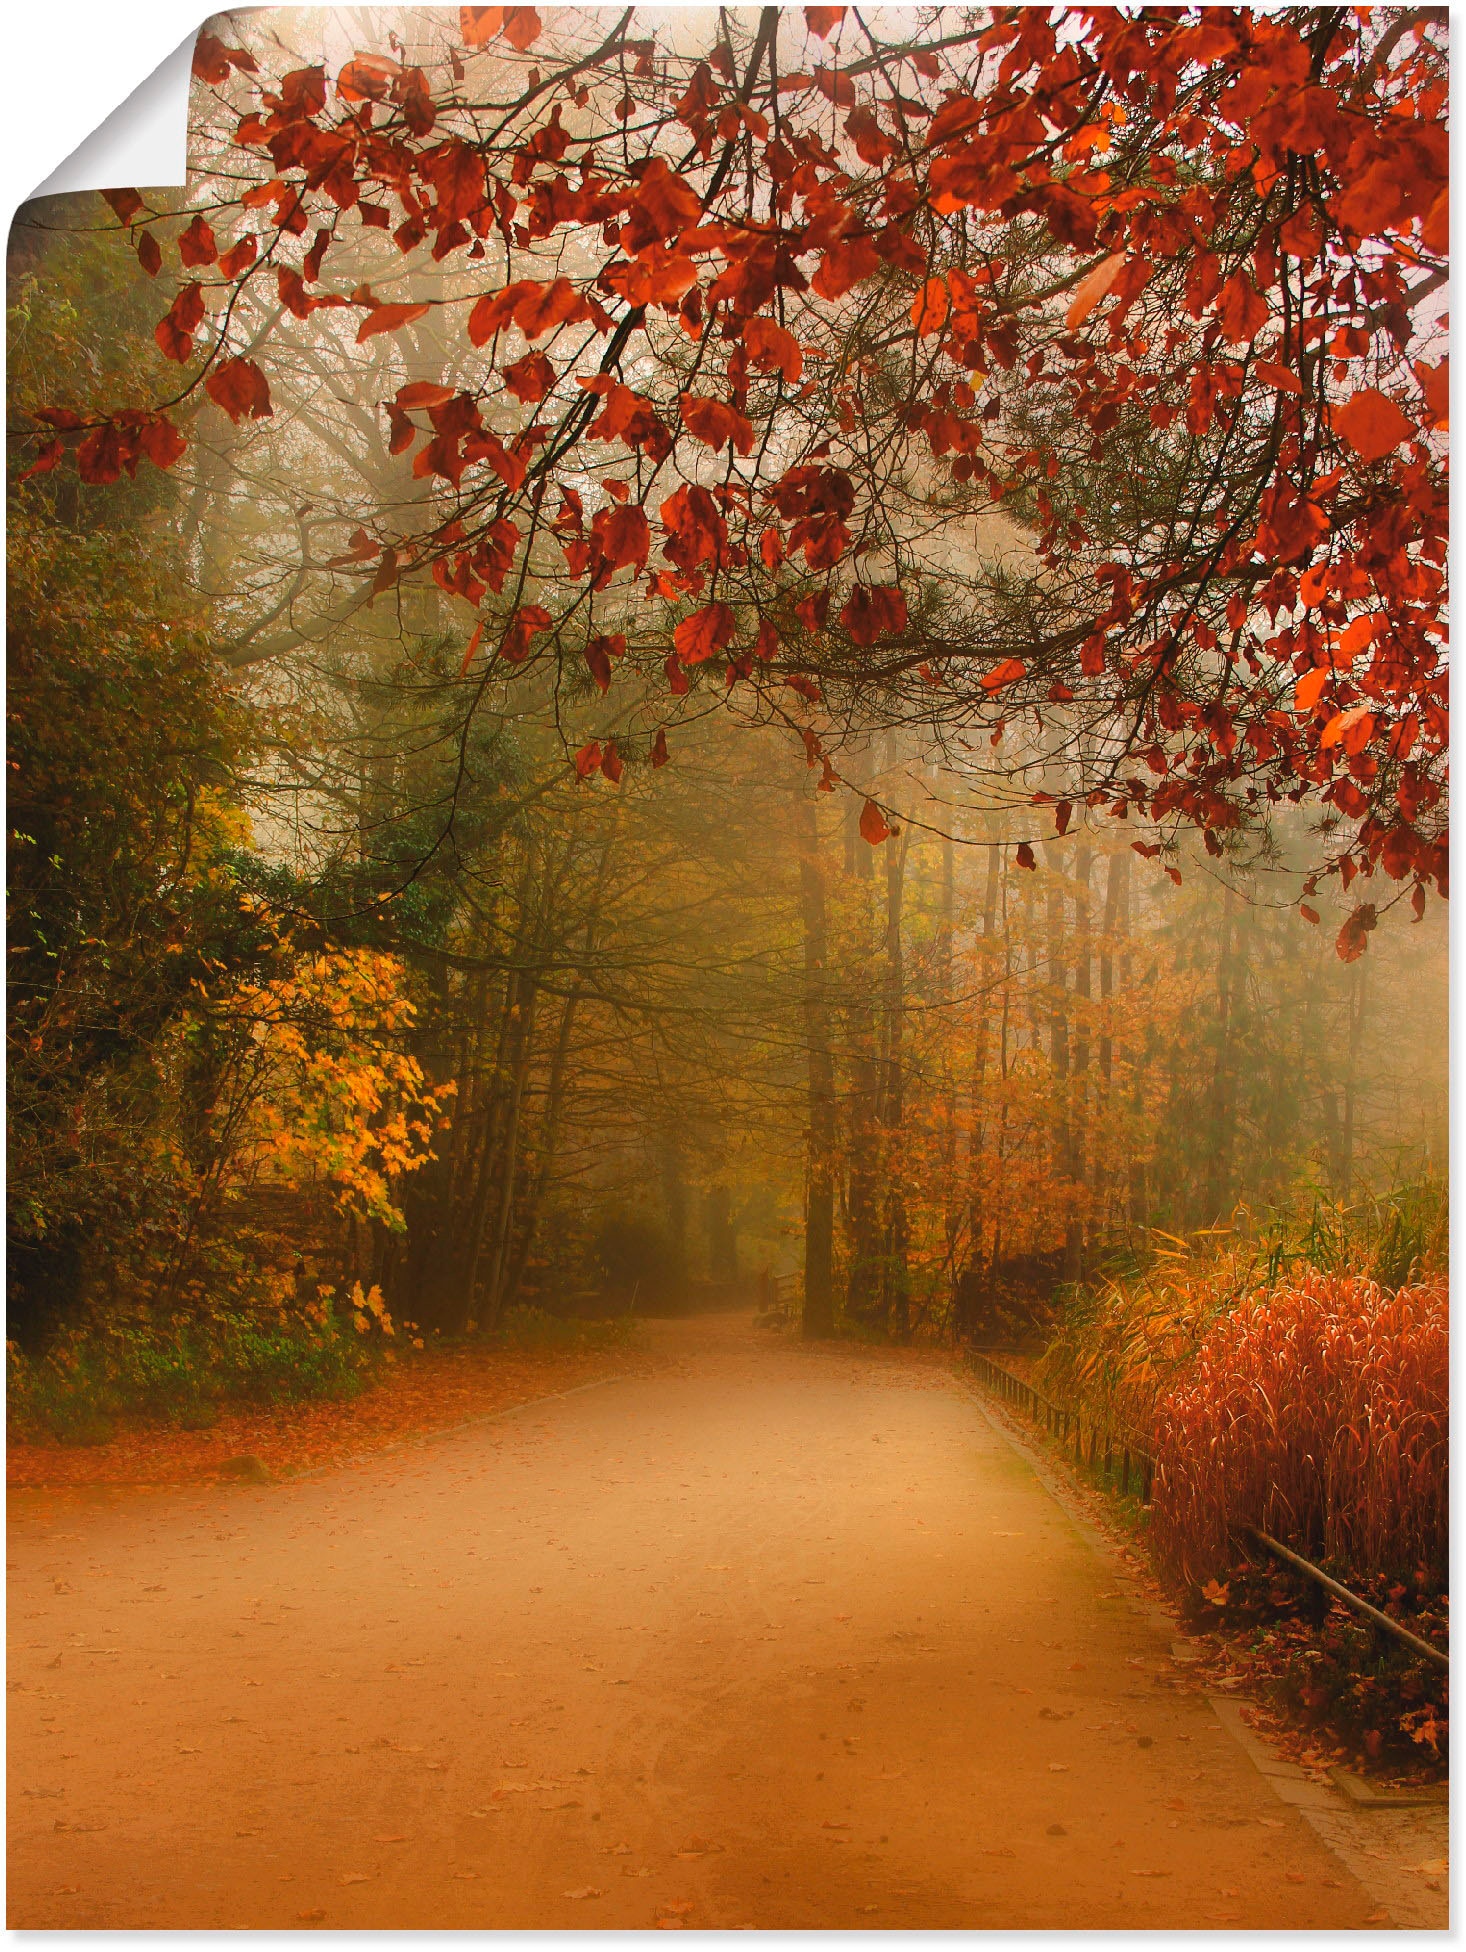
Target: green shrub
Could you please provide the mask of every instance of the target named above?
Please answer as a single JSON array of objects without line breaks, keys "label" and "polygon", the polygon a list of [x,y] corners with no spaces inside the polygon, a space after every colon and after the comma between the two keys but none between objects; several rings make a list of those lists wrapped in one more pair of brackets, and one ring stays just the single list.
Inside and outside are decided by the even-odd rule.
[{"label": "green shrub", "polygon": [[8,1344],[8,1411],[12,1428],[24,1436],[48,1435],[65,1445],[107,1442],[119,1417],[189,1429],[207,1428],[217,1420],[219,1406],[230,1402],[277,1403],[354,1395],[375,1370],[380,1345],[328,1314],[323,1322],[286,1319],[271,1323],[225,1313],[207,1321],[167,1326],[132,1325],[86,1330],[33,1361]]}]

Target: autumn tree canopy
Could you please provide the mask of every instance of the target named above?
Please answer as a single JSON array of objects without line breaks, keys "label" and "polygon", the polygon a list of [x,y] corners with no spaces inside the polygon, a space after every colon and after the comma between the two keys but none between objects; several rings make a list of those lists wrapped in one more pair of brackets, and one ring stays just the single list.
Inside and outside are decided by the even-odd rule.
[{"label": "autumn tree canopy", "polygon": [[[246,665],[410,581],[430,578],[465,605],[464,709],[507,672],[557,661],[587,666],[612,711],[631,674],[656,674],[663,711],[579,751],[582,772],[667,757],[665,721],[710,676],[797,732],[832,787],[844,724],[911,723],[953,740],[1024,724],[1034,840],[1070,825],[1077,797],[1116,816],[1199,826],[1211,851],[1280,800],[1321,803],[1320,873],[1383,875],[1422,904],[1446,879],[1444,642],[1447,172],[1445,24],[1436,12],[1353,10],[928,9],[887,18],[841,7],[659,18],[466,6],[431,61],[397,44],[281,74],[206,30],[194,64],[214,103],[209,156],[182,216],[120,190],[107,199],[162,292],[156,340],[178,383],[105,416],[49,407],[33,473],[70,461],[91,484],[181,460],[197,406],[247,429],[272,415],[272,348],[313,335],[393,357],[379,415],[402,487],[360,513],[303,514],[299,582],[329,591],[314,607],[284,602],[225,653]],[[455,350],[450,378],[415,352],[422,321]],[[1361,902],[1343,928],[1340,953],[1360,953],[1377,909]],[[891,809],[870,803],[861,832],[879,844]]]}]

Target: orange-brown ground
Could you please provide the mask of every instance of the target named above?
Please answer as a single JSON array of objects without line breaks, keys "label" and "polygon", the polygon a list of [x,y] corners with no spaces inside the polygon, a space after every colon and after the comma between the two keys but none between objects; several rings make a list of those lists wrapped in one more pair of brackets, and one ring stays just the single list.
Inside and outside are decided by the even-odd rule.
[{"label": "orange-brown ground", "polygon": [[743,1320],[664,1325],[661,1368],[315,1476],[256,1486],[25,1491],[12,1495],[10,1926],[25,1928],[883,1927],[1346,1928],[1384,1921],[1372,1898],[1228,1736],[1156,1621],[1128,1563],[1096,1546],[944,1368],[844,1346],[803,1346],[764,1336]]},{"label": "orange-brown ground", "polygon": [[189,1431],[162,1427],[125,1429],[104,1445],[77,1448],[12,1440],[7,1449],[7,1477],[10,1487],[182,1484],[215,1478],[226,1461],[252,1455],[275,1474],[284,1475],[382,1448],[416,1434],[441,1429],[610,1375],[648,1370],[656,1358],[627,1349],[518,1353],[460,1346],[409,1354],[383,1368],[378,1378],[356,1398],[275,1406],[230,1406],[208,1430]]}]

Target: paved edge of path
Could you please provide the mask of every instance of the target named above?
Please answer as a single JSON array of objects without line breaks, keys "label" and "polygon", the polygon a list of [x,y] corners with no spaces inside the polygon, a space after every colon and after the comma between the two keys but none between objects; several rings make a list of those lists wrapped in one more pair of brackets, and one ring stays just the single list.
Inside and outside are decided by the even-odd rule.
[{"label": "paved edge of path", "polygon": [[[1208,1702],[1223,1728],[1281,1802],[1297,1809],[1327,1848],[1388,1914],[1390,1923],[1399,1929],[1442,1931],[1449,1929],[1449,1886],[1436,1893],[1422,1888],[1410,1859],[1430,1848],[1448,1856],[1449,1808],[1404,1811],[1360,1810],[1337,1790],[1308,1780],[1303,1770],[1282,1757],[1241,1716],[1242,1699],[1209,1695]],[[1021,1458],[1097,1555],[1114,1560],[1116,1550],[1051,1463],[976,1385],[954,1370],[959,1389],[971,1399],[992,1430]],[[1177,1624],[1171,1613],[1147,1598],[1144,1611],[1149,1623],[1164,1634],[1175,1635]]]}]

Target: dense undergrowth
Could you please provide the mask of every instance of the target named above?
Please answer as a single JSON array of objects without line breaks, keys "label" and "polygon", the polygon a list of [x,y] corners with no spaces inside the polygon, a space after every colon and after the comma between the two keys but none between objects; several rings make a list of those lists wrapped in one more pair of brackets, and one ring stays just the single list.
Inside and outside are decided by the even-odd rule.
[{"label": "dense undergrowth", "polygon": [[[28,1356],[12,1342],[6,1351],[9,1430],[22,1440],[86,1446],[107,1443],[126,1424],[152,1424],[181,1429],[208,1429],[226,1405],[292,1403],[353,1396],[380,1376],[386,1363],[412,1358],[424,1345],[421,1337],[403,1345],[375,1290],[305,1314],[280,1313],[266,1319],[228,1311],[185,1322],[92,1326],[55,1341],[43,1356]],[[480,1339],[486,1347],[527,1354],[575,1353],[633,1347],[639,1331],[635,1320],[563,1320],[533,1306],[508,1310],[494,1335]]]},{"label": "dense undergrowth", "polygon": [[1296,1713],[1328,1728],[1372,1761],[1445,1762],[1446,1675],[1292,1574],[1249,1542],[1249,1526],[1275,1536],[1435,1645],[1446,1645],[1448,1604],[1448,1323],[1445,1187],[1424,1180],[1348,1210],[1319,1201],[1266,1227],[1246,1223],[1184,1241],[1161,1235],[1152,1258],[1071,1294],[1034,1377],[1040,1388],[1140,1437],[1156,1458],[1148,1537],[1159,1566],[1198,1625],[1226,1634]]}]

